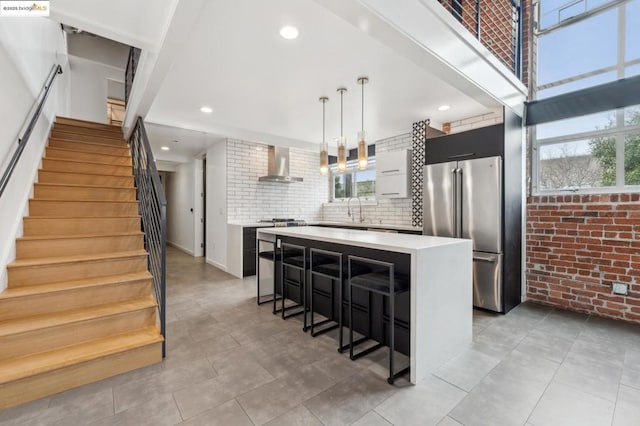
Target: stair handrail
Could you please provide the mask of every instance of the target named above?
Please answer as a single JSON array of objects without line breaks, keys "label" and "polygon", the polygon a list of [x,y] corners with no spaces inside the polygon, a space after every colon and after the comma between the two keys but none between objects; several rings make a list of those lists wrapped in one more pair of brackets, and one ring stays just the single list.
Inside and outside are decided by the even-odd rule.
[{"label": "stair handrail", "polygon": [[166,216],[167,201],[161,181],[156,167],[154,158],[142,118],[138,117],[133,131],[130,136],[129,141],[132,158],[132,165],[135,181],[139,210],[142,220],[142,226],[145,237],[145,246],[148,252],[148,268],[153,277],[154,291],[156,298],[160,320],[160,332],[165,339],[162,345],[162,353],[164,358],[166,354]]},{"label": "stair handrail", "polygon": [[54,63],[48,75],[44,85],[38,97],[41,98],[37,105],[37,107],[30,119],[26,129],[21,138],[18,138],[18,144],[0,180],[0,196],[1,198],[14,171],[19,160],[26,145],[27,144],[40,116],[53,84],[57,75],[63,73],[61,65]]}]

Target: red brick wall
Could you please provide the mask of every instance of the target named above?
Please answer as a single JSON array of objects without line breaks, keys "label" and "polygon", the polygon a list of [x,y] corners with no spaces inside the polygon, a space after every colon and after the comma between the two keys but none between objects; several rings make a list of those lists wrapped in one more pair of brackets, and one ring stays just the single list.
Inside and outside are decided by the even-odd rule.
[{"label": "red brick wall", "polygon": [[[640,323],[640,193],[628,194],[539,196],[529,197],[527,201],[526,250],[526,275],[528,299],[555,306]],[[629,292],[627,296],[612,294],[612,282],[622,282],[629,285]]]}]

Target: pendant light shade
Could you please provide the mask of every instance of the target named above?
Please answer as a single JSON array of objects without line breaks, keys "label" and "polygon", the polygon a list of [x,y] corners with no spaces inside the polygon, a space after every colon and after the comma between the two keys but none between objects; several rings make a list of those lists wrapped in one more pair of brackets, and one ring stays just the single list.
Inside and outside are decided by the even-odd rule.
[{"label": "pendant light shade", "polygon": [[337,159],[337,166],[338,172],[342,173],[346,172],[347,167],[346,162],[346,138],[343,132],[343,96],[347,89],[343,87],[336,90],[340,93],[340,125],[341,129],[340,136],[337,140],[337,150],[338,154]]},{"label": "pendant light shade", "polygon": [[361,85],[362,91],[361,129],[358,133],[358,143],[357,147],[358,163],[358,170],[366,170],[368,167],[368,152],[366,140],[368,138],[364,129],[364,85],[370,80],[366,77],[361,77],[356,81]]},{"label": "pendant light shade", "polygon": [[328,157],[328,144],[325,138],[325,105],[329,98],[327,97],[320,97],[319,99],[322,104],[323,118],[322,131],[323,135],[322,139],[322,143],[320,147],[320,174],[324,176],[328,175],[329,170]]}]

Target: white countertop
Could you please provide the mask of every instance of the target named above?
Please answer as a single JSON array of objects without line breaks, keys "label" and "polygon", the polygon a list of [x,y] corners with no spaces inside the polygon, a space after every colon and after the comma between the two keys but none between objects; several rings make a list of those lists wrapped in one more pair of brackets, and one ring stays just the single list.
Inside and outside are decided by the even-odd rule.
[{"label": "white countertop", "polygon": [[406,253],[415,253],[420,250],[459,243],[469,241],[462,239],[391,233],[385,233],[373,231],[309,226],[301,227],[262,228],[258,233],[293,237],[369,248]]},{"label": "white countertop", "polygon": [[[404,231],[417,231],[422,232],[422,228],[408,225],[377,224],[369,223],[349,222],[327,221],[306,221],[309,226],[317,225],[361,228],[382,229],[386,229]],[[268,227],[273,226],[272,223],[255,221],[228,221],[228,225],[247,227]]]},{"label": "white countertop", "polygon": [[231,225],[245,227],[273,227],[273,223],[269,222],[247,221],[228,221],[227,225]]}]

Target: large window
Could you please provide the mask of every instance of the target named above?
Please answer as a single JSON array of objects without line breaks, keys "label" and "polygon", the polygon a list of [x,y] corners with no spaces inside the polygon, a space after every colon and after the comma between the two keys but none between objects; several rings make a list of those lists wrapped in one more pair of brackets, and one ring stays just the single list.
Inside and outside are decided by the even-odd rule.
[{"label": "large window", "polygon": [[375,200],[375,180],[376,176],[375,169],[375,160],[370,157],[369,162],[368,169],[361,171],[357,169],[357,160],[348,162],[347,165],[347,172],[343,173],[338,173],[335,163],[331,166],[332,198],[333,201],[343,201],[352,197],[359,197],[365,200]]},{"label": "large window", "polygon": [[[534,82],[535,89],[533,95],[536,99],[543,99],[640,74],[640,0],[621,1],[613,0],[540,0],[537,34],[537,70]],[[590,191],[602,192],[628,190],[640,184],[640,107],[636,106],[537,125],[532,131],[533,151],[533,192]]]}]

